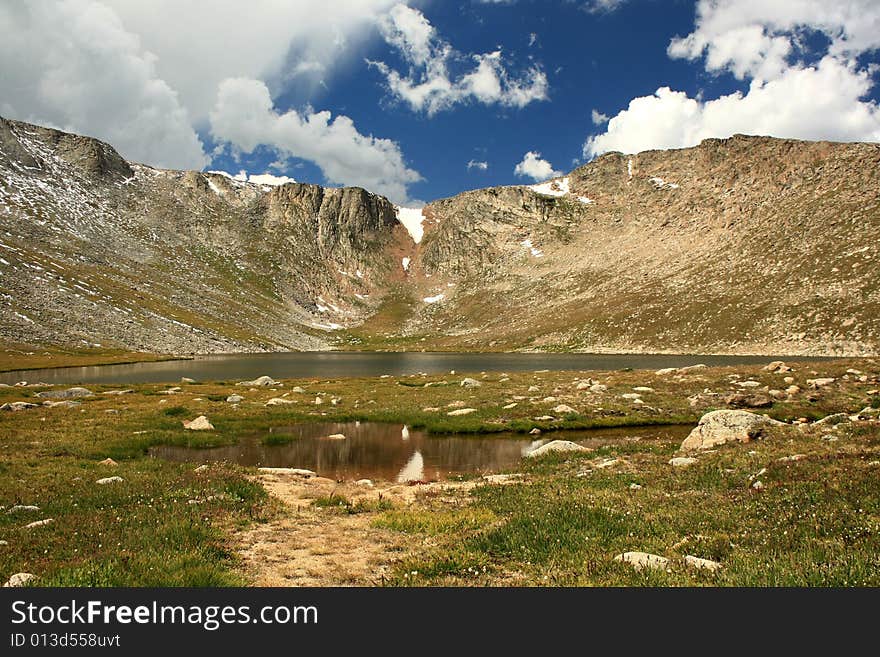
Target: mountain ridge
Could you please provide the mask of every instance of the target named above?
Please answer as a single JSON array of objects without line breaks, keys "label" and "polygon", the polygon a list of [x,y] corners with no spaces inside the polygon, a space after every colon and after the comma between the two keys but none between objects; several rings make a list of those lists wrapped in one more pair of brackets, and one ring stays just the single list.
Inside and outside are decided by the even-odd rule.
[{"label": "mountain ridge", "polygon": [[10,344],[49,345],[99,344],[138,350],[176,353],[340,348],[588,351],[862,355],[880,352],[880,295],[874,237],[880,223],[880,144],[815,142],[737,135],[684,149],[605,154],[559,178],[542,184],[472,190],[425,205],[422,240],[415,244],[388,200],[359,188],[330,188],[300,183],[271,186],[234,180],[216,173],[163,170],[125,161],[108,143],[0,117],[0,301],[0,339]]}]

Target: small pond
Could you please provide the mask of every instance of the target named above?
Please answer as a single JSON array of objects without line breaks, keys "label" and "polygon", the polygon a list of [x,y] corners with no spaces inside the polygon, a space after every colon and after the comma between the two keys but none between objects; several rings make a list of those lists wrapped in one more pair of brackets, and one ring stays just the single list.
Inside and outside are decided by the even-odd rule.
[{"label": "small pond", "polygon": [[[318,475],[339,480],[371,479],[392,481],[443,480],[458,475],[491,473],[515,468],[527,452],[553,439],[565,439],[593,448],[618,442],[665,438],[684,439],[691,426],[635,427],[547,433],[536,437],[512,433],[480,435],[432,435],[397,424],[368,422],[310,423],[273,427],[270,432],[245,438],[236,445],[204,449],[173,446],[155,446],[150,453],[157,458],[198,463],[225,461],[251,466],[304,468],[315,471]],[[344,435],[346,439],[330,439],[329,435]]]}]

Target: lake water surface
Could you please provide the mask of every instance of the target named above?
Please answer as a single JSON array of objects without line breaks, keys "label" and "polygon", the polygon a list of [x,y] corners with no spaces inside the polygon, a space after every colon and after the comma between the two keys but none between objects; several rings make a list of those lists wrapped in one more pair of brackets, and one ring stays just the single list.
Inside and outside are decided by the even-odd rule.
[{"label": "lake water surface", "polygon": [[0,383],[12,384],[23,380],[56,384],[92,383],[123,384],[177,382],[184,376],[200,381],[245,380],[267,375],[277,379],[363,377],[390,375],[400,376],[422,372],[433,374],[454,370],[458,372],[551,370],[555,371],[578,370],[655,369],[670,367],[680,367],[702,363],[709,365],[733,365],[766,363],[775,360],[796,361],[805,359],[795,357],[619,354],[474,353],[378,352],[291,352],[285,353],[213,355],[199,356],[191,360],[47,369],[0,373]]},{"label": "lake water surface", "polygon": [[[301,468],[312,470],[321,476],[348,481],[365,478],[392,481],[443,480],[455,475],[470,473],[486,474],[516,468],[527,452],[552,439],[568,440],[593,448],[625,441],[647,441],[661,438],[684,439],[692,426],[636,427],[546,433],[537,440],[524,434],[504,433],[485,435],[431,435],[393,423],[353,422],[349,423],[307,423],[273,427],[271,432],[244,438],[237,445],[205,449],[174,446],[156,446],[149,451],[152,456],[170,460],[198,463],[225,461],[251,466]],[[265,444],[265,438],[276,440],[281,437],[290,438],[287,444]],[[345,440],[332,440],[327,437],[336,434],[345,435]]]}]

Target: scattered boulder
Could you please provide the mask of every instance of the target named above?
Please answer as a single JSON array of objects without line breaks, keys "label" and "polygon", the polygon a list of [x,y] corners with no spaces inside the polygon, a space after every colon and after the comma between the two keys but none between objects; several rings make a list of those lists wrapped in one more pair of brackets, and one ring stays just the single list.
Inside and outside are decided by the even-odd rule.
[{"label": "scattered boulder", "polygon": [[669,465],[672,465],[674,467],[687,467],[694,464],[698,462],[696,458],[688,457],[676,457],[669,460]]},{"label": "scattered boulder", "polygon": [[539,428],[536,427],[532,429],[529,432],[530,435],[540,435],[543,431]]},{"label": "scattered boulder", "polygon": [[7,411],[11,411],[16,412],[38,407],[38,405],[32,403],[19,401],[17,402],[4,403],[1,407],[0,405],[0,410]]},{"label": "scattered boulder", "polygon": [[196,473],[201,473],[207,471],[208,471],[210,466],[206,464],[202,464],[195,468],[194,471]]},{"label": "scattered boulder", "polygon": [[636,393],[626,393],[621,395],[622,399],[632,400],[636,400],[640,399],[640,394]]},{"label": "scattered boulder", "polygon": [[678,368],[671,367],[669,368],[663,368],[656,371],[655,374],[659,376],[663,376],[675,373],[678,371]]},{"label": "scattered boulder", "polygon": [[103,392],[102,394],[107,395],[116,395],[133,394],[135,390],[131,389],[121,389],[119,390],[112,390]]},{"label": "scattered boulder", "polygon": [[274,380],[270,377],[265,375],[250,381],[244,381],[237,383],[238,386],[257,387],[261,387],[278,386],[282,384]]},{"label": "scattered boulder", "polygon": [[113,459],[109,457],[105,459],[98,462],[99,465],[107,466],[112,467],[118,467],[118,463],[114,460]]},{"label": "scattered boulder", "polygon": [[600,384],[594,384],[589,388],[590,392],[597,393],[605,392],[608,389],[606,385]]},{"label": "scattered boulder", "polygon": [[24,512],[39,512],[40,508],[34,505],[17,505],[19,504],[13,506],[7,510],[7,514],[14,514]]},{"label": "scattered boulder", "polygon": [[633,388],[634,393],[635,392],[642,393],[653,393],[654,389],[650,387],[644,386],[638,386]]},{"label": "scattered boulder", "polygon": [[25,525],[25,529],[37,528],[49,525],[55,522],[53,518],[48,518],[42,520],[36,521]]},{"label": "scattered boulder", "polygon": [[75,387],[64,390],[55,390],[39,392],[34,395],[37,397],[51,399],[73,399],[77,398],[90,397],[95,394],[91,391],[82,387]]},{"label": "scattered boulder", "polygon": [[809,379],[806,382],[808,386],[813,389],[817,389],[825,387],[832,383],[837,379],[829,377],[825,377],[821,378]]},{"label": "scattered boulder", "polygon": [[795,462],[803,460],[808,458],[806,454],[796,454],[780,458],[776,461],[782,463]]},{"label": "scattered boulder", "polygon": [[745,381],[737,382],[736,385],[742,388],[754,388],[759,387],[762,385],[759,381],[751,380],[747,380]]},{"label": "scattered boulder", "polygon": [[792,396],[797,394],[801,392],[801,388],[799,386],[795,385],[790,385],[792,386],[787,387],[785,391],[789,396]]},{"label": "scattered boulder", "polygon": [[372,480],[368,479],[360,479],[355,482],[356,485],[369,488],[373,488],[374,486]]},{"label": "scattered boulder", "polygon": [[53,408],[58,407],[69,408],[73,408],[81,406],[81,402],[71,400],[67,400],[55,401],[48,400],[43,402],[43,406]]},{"label": "scattered boulder", "polygon": [[299,386],[294,386],[296,387],[292,388],[291,392],[296,393],[303,394],[306,392],[303,388]]},{"label": "scattered boulder", "polygon": [[482,382],[472,378],[465,378],[460,382],[460,386],[469,388],[480,387],[482,386]]},{"label": "scattered boulder", "polygon": [[792,368],[788,366],[782,361],[774,361],[763,367],[763,371],[779,373],[784,373],[792,371]]},{"label": "scattered boulder", "polygon": [[509,410],[514,408],[518,406],[518,402],[513,402],[502,407],[505,410]]},{"label": "scattered boulder", "polygon": [[193,379],[188,377],[181,377],[180,382],[184,384],[193,384],[197,382]]},{"label": "scattered boulder", "polygon": [[746,394],[744,393],[730,393],[723,396],[722,400],[725,404],[734,408],[765,408],[773,405],[773,399],[767,395],[759,393]]},{"label": "scattered boulder", "polygon": [[636,483],[632,483],[628,486],[630,490],[640,490],[643,488],[641,484]]},{"label": "scattered boulder", "polygon": [[761,480],[756,480],[751,486],[752,489],[756,491],[763,491],[765,487]]},{"label": "scattered boulder", "polygon": [[234,395],[231,395],[226,398],[226,402],[230,403],[235,404],[241,403],[245,399],[240,395],[236,394],[232,394]]},{"label": "scattered boulder", "polygon": [[880,408],[866,407],[850,418],[852,419],[865,421],[868,420],[880,420]]},{"label": "scattered boulder", "polygon": [[590,389],[592,385],[595,385],[589,380],[585,380],[587,381],[581,381],[577,384],[576,389],[577,390],[581,391]]},{"label": "scattered boulder", "polygon": [[742,442],[747,442],[761,437],[770,426],[781,426],[785,424],[764,416],[740,410],[717,410],[703,415],[698,424],[680,446],[682,451],[689,451],[710,449],[733,441]]},{"label": "scattered boulder", "polygon": [[614,561],[630,564],[636,571],[640,571],[644,569],[661,570],[665,570],[668,566],[669,560],[661,556],[643,552],[634,551],[620,554],[614,557]]},{"label": "scattered boulder", "polygon": [[528,392],[539,392],[540,389],[536,386],[533,385],[528,388]]},{"label": "scattered boulder", "polygon": [[529,458],[533,458],[543,456],[552,453],[581,452],[587,452],[592,451],[587,448],[570,441],[560,440],[554,440],[531,451],[525,455]]},{"label": "scattered boulder", "polygon": [[213,430],[215,429],[206,416],[202,415],[190,421],[183,421],[183,425],[186,430],[198,431]]},{"label": "scattered boulder", "polygon": [[258,471],[262,473],[276,475],[290,475],[305,478],[317,477],[317,473],[308,469],[293,468],[259,467]]},{"label": "scattered boulder", "polygon": [[347,439],[345,435],[340,433],[336,433],[338,434],[331,434],[325,437],[323,437],[327,440],[345,440]]},{"label": "scattered boulder", "polygon": [[460,408],[447,413],[448,416],[462,416],[470,414],[476,412],[476,409],[472,408]]},{"label": "scattered boulder", "polygon": [[290,405],[295,403],[295,401],[279,397],[276,397],[269,400],[265,403],[265,406],[271,406]]},{"label": "scattered boulder", "polygon": [[12,575],[3,585],[4,588],[21,587],[25,586],[36,578],[35,574],[24,572],[20,572]]},{"label": "scattered boulder", "polygon": [[121,477],[117,476],[113,476],[111,477],[103,478],[96,480],[95,484],[102,485],[106,485],[114,483],[120,483],[124,481]]},{"label": "scattered boulder", "polygon": [[690,555],[685,555],[685,564],[692,568],[706,570],[714,572],[722,568],[721,564],[715,561],[705,559]]},{"label": "scattered boulder", "polygon": [[552,409],[554,413],[561,414],[573,414],[578,412],[571,407],[564,404],[560,404]]},{"label": "scattered boulder", "polygon": [[181,393],[182,389],[178,386],[175,386],[159,392],[159,394],[164,395],[172,395]]}]

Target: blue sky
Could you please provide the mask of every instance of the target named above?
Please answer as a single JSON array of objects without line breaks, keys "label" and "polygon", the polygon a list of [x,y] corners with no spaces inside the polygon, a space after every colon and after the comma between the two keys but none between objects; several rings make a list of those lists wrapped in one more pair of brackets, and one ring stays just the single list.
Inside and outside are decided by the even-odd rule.
[{"label": "blue sky", "polygon": [[35,0],[0,10],[0,114],[90,134],[112,142],[126,157],[157,166],[281,175],[319,184],[363,186],[409,206],[481,186],[530,183],[566,172],[603,152],[691,146],[704,138],[740,132],[809,139],[880,141],[879,75],[880,5],[876,0],[428,0],[256,0],[246,3],[217,0],[208,13],[199,2],[108,0]]}]

